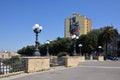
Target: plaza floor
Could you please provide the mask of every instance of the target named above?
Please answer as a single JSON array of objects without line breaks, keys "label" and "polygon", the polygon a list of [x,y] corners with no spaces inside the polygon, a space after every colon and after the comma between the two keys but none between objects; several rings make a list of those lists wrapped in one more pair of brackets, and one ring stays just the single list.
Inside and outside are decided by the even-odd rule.
[{"label": "plaza floor", "polygon": [[13,76],[1,79],[2,80],[120,80],[120,61],[88,61],[84,62],[81,62],[78,67],[70,68],[60,67],[54,68],[48,71],[40,72],[26,74],[26,73],[24,74]]}]

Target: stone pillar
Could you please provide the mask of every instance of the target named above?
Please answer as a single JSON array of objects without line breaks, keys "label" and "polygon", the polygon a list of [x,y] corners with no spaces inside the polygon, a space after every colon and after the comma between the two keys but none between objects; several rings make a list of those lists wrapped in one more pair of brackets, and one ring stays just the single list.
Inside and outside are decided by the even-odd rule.
[{"label": "stone pillar", "polygon": [[93,60],[93,56],[90,56],[90,60]]},{"label": "stone pillar", "polygon": [[104,61],[104,56],[98,56],[98,61]]},{"label": "stone pillar", "polygon": [[65,59],[65,66],[68,67],[74,67],[78,66],[80,60],[79,56],[66,56]]},{"label": "stone pillar", "polygon": [[50,58],[46,57],[25,57],[21,58],[25,61],[25,72],[29,72],[27,73],[34,72],[41,71],[50,69]]}]

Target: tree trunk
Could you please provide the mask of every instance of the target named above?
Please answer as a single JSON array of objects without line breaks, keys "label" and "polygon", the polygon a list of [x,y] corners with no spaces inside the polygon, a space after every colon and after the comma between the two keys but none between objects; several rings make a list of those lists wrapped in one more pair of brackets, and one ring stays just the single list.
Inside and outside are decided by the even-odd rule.
[{"label": "tree trunk", "polygon": [[105,58],[107,58],[108,50],[108,43],[106,38],[106,44],[105,48],[106,46],[105,54]]}]

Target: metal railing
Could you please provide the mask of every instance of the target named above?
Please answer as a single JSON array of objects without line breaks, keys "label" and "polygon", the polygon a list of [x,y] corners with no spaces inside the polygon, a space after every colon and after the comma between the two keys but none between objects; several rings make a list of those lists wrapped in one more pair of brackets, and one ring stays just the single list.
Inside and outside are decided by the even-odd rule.
[{"label": "metal railing", "polygon": [[61,66],[65,66],[65,59],[66,58],[62,57],[53,56],[52,58],[51,56],[50,63],[50,67]]},{"label": "metal railing", "polygon": [[7,59],[0,59],[0,75],[5,74],[7,74],[15,72],[24,71],[25,69],[25,62],[21,60],[17,60]]}]

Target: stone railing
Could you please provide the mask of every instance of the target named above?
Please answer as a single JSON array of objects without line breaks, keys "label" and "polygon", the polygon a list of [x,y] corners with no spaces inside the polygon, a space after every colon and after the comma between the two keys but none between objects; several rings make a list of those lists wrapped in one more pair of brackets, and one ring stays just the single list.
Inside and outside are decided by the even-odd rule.
[{"label": "stone railing", "polygon": [[90,56],[90,60],[93,60],[104,61],[104,56],[98,56],[95,60],[93,56]]},{"label": "stone railing", "polygon": [[[57,66],[61,66],[72,67],[77,67],[80,63],[81,62],[85,62],[85,56],[65,56],[60,58],[54,57],[56,58],[52,57],[42,57],[38,56],[40,57],[22,57],[22,63],[25,63],[23,64],[25,72],[29,73],[34,72],[42,71],[47,70],[49,70],[51,66],[49,65],[52,65],[52,67],[55,67],[57,63]],[[99,56],[97,60],[100,61],[104,61],[104,57],[103,56]],[[93,58],[91,55],[91,60],[93,60]]]}]

